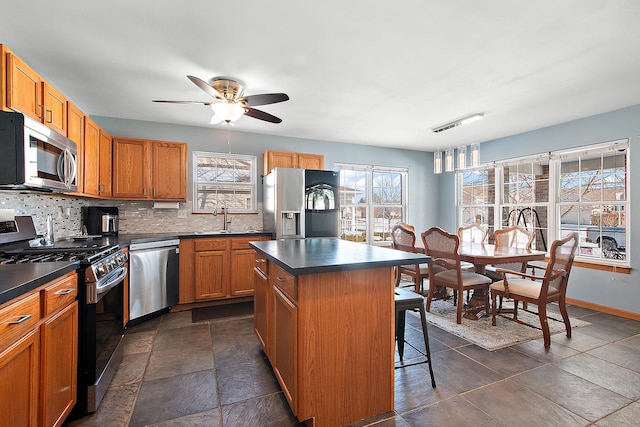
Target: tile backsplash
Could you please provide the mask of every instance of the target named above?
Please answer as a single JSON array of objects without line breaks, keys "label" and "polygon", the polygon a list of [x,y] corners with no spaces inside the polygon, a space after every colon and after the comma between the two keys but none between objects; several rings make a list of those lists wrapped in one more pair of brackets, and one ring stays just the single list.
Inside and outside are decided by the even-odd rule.
[{"label": "tile backsplash", "polygon": [[[82,220],[81,210],[83,206],[115,206],[119,208],[119,233],[164,233],[203,232],[221,230],[223,226],[222,214],[215,217],[210,214],[191,214],[191,201],[178,203],[178,208],[154,208],[153,201],[122,201],[91,199],[69,196],[55,195],[32,192],[0,191],[0,209],[14,209],[16,215],[29,215],[33,217],[37,234],[44,234],[47,215],[52,213],[54,220],[55,239],[59,240],[81,234]],[[231,219],[230,231],[262,230],[262,206],[259,202],[258,214],[228,214]]]}]

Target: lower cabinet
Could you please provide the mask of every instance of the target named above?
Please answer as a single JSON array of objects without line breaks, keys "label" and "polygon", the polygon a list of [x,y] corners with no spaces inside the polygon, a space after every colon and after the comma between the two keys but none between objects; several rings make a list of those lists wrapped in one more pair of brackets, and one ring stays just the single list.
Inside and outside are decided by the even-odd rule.
[{"label": "lower cabinet", "polygon": [[21,426],[37,426],[38,412],[40,341],[39,328],[31,330],[6,350],[0,354],[0,400],[0,426],[6,427]]},{"label": "lower cabinet", "polygon": [[78,306],[76,299],[77,293],[77,273],[72,272],[4,305],[0,309],[0,390],[0,426],[61,426],[76,402],[77,372]]},{"label": "lower cabinet", "polygon": [[297,370],[297,319],[298,309],[294,302],[289,299],[280,289],[274,287],[274,345],[271,358],[274,372],[280,384],[284,394],[291,408],[294,415],[298,415],[297,406],[297,383],[298,379]]},{"label": "lower cabinet", "polygon": [[268,301],[272,294],[271,287],[267,276],[266,261],[264,258],[256,258],[254,272],[254,331],[262,346],[266,355],[271,358],[269,339],[268,324],[269,308],[272,304]]},{"label": "lower cabinet", "polygon": [[255,252],[249,245],[249,241],[268,240],[269,236],[242,237],[207,237],[188,239],[181,239],[180,248],[180,294],[179,303],[184,304],[205,301],[245,297],[254,295],[254,282],[253,269],[255,257]]},{"label": "lower cabinet", "polygon": [[42,425],[47,426],[61,426],[63,422],[74,406],[76,401],[77,367],[78,306],[77,300],[45,322],[42,327],[42,338],[41,388],[42,392],[40,409]]}]

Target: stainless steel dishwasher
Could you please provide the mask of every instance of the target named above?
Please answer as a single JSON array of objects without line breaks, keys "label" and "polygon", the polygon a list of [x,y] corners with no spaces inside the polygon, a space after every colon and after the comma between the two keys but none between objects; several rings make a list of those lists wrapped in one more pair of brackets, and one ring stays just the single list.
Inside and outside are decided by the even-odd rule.
[{"label": "stainless steel dishwasher", "polygon": [[140,322],[167,311],[170,306],[178,302],[179,264],[179,239],[157,241],[131,244],[129,248],[130,265],[129,286],[129,316],[130,322],[136,320]]}]

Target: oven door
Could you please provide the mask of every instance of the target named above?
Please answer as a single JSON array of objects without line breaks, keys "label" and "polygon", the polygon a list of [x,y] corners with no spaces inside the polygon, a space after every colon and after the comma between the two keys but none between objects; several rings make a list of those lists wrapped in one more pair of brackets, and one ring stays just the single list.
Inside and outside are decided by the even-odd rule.
[{"label": "oven door", "polygon": [[[124,281],[127,269],[123,267],[114,271],[109,280],[99,286],[86,282],[85,287],[87,294],[81,312],[79,346],[80,355],[79,366],[78,403],[81,407],[81,412],[88,413],[96,411],[122,359],[122,342],[124,327],[123,321],[124,299]],[[90,289],[96,289],[96,298],[90,304],[88,296]]]}]

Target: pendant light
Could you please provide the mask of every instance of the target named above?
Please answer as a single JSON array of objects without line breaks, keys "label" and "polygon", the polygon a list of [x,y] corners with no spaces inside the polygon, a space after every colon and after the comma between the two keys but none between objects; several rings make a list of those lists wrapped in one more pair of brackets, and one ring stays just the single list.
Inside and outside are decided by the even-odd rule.
[{"label": "pendant light", "polygon": [[442,151],[438,150],[439,151],[434,152],[434,174],[441,174],[443,170],[442,165],[443,160],[442,158],[443,154]]},{"label": "pendant light", "polygon": [[462,170],[466,169],[466,150],[467,152],[466,146],[461,146],[457,148],[457,164],[458,170]]},{"label": "pendant light", "polygon": [[479,166],[480,162],[480,145],[479,143],[475,143],[471,145],[471,167],[475,167]]},{"label": "pendant light", "polygon": [[446,172],[450,172],[454,171],[454,150],[452,149],[447,149],[445,152],[445,162],[444,160],[445,166],[445,170]]}]

